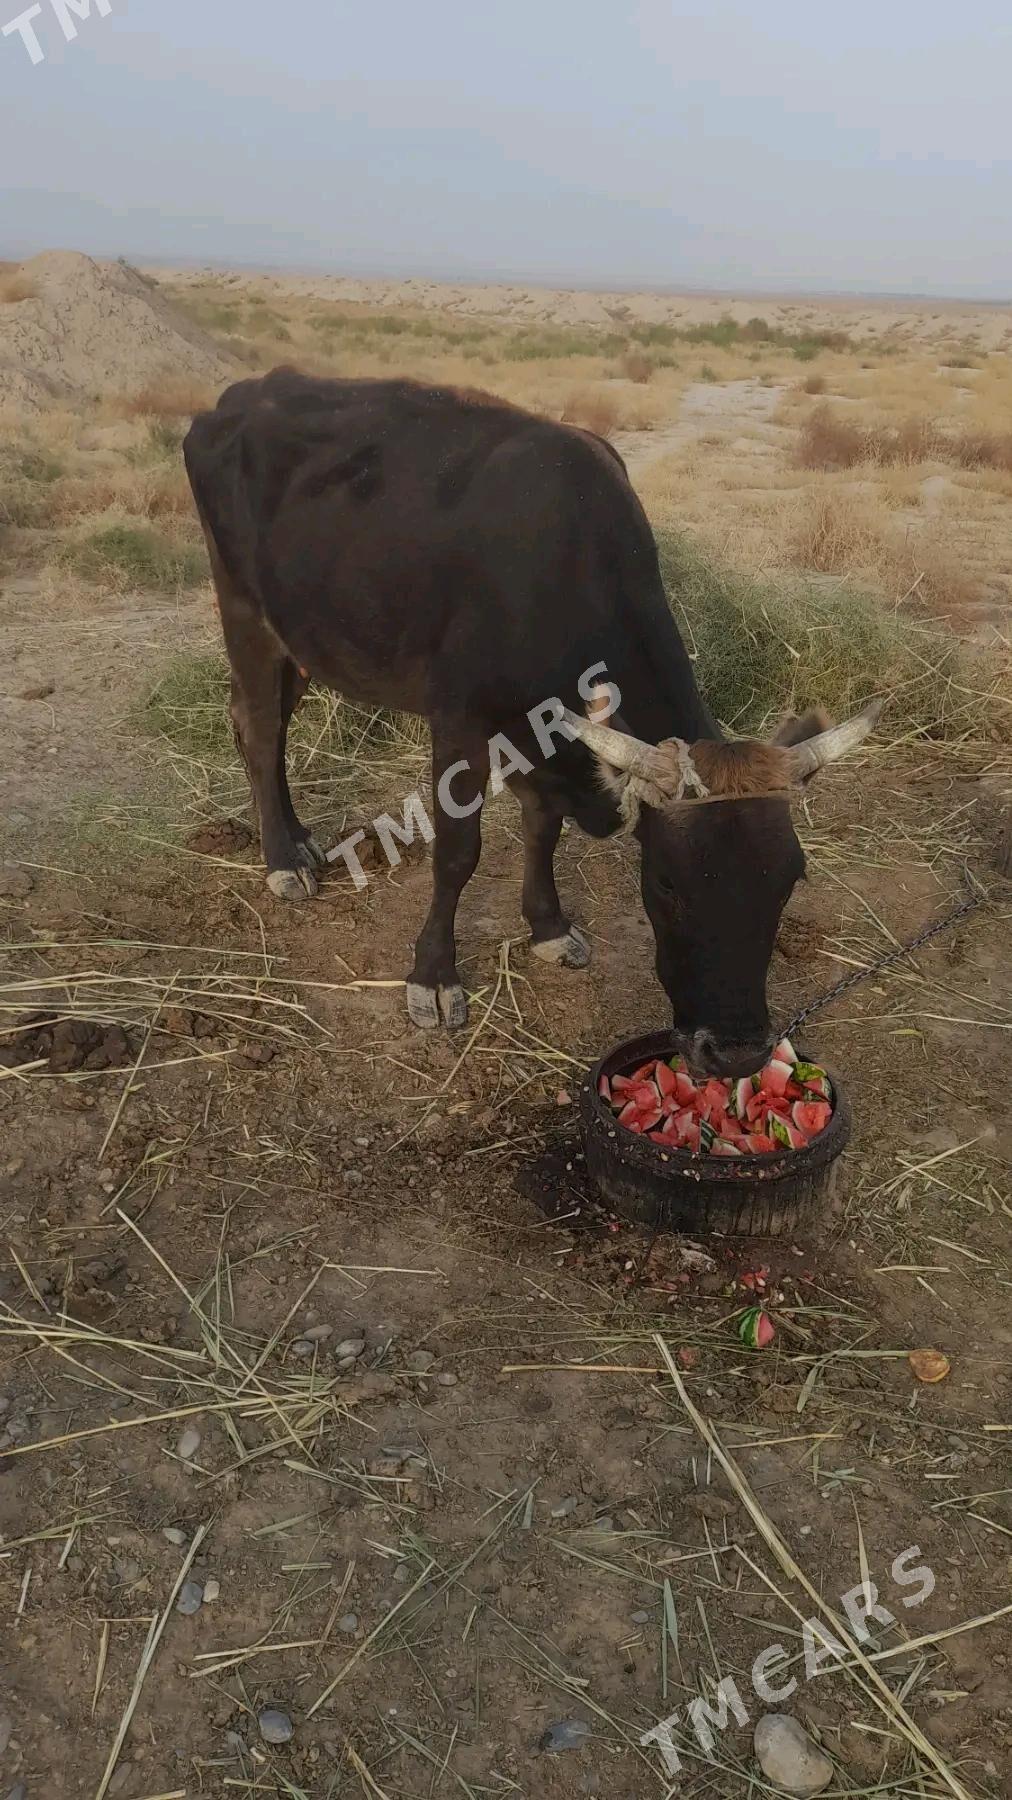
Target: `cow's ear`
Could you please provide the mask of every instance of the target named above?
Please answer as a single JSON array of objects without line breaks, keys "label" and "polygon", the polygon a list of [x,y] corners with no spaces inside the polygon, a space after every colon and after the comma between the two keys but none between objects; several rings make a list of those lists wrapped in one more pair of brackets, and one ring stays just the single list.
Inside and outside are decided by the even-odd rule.
[{"label": "cow's ear", "polygon": [[773,735],[771,741],[773,745],[788,748],[795,746],[826,731],[831,727],[832,719],[822,707],[813,709],[801,716],[792,714],[785,717]]}]

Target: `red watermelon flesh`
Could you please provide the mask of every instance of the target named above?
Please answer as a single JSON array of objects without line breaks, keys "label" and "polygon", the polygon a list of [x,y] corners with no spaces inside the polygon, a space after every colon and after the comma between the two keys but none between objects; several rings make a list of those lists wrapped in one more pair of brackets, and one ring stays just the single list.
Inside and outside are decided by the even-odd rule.
[{"label": "red watermelon flesh", "polygon": [[793,1106],[791,1115],[793,1124],[809,1138],[816,1136],[826,1128],[832,1115],[832,1110],[828,1102],[821,1100],[797,1101]]},{"label": "red watermelon flesh", "polygon": [[769,1098],[779,1098],[785,1095],[788,1083],[792,1078],[792,1065],[774,1058],[761,1072],[761,1090]]},{"label": "red watermelon flesh", "polygon": [[800,1149],[825,1130],[833,1114],[832,1087],[822,1067],[798,1060],[789,1040],[782,1040],[774,1057],[758,1075],[742,1080],[692,1080],[679,1056],[647,1062],[629,1074],[599,1078],[598,1094],[625,1128],[660,1145],[697,1154],[706,1153],[721,1157],[771,1154]]}]

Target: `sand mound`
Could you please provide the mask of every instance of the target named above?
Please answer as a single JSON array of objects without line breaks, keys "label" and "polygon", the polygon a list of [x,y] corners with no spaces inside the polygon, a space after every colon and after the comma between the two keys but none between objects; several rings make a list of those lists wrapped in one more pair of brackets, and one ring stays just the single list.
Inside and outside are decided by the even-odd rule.
[{"label": "sand mound", "polygon": [[70,402],[116,392],[133,393],[160,379],[217,386],[235,375],[235,369],[205,333],[195,326],[128,264],[100,263],[75,252],[46,252],[20,266],[32,291],[30,297],[0,305],[0,405],[35,411],[55,399]]}]

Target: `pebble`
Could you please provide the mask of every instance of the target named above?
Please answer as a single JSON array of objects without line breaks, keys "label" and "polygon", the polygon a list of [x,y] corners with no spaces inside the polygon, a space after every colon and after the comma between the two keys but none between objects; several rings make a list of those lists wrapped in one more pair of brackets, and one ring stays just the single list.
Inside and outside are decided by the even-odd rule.
[{"label": "pebble", "polygon": [[577,1509],[578,1501],[577,1496],[568,1496],[552,1509],[550,1515],[552,1519],[561,1519],[569,1516]]},{"label": "pebble", "polygon": [[764,1773],[775,1786],[800,1800],[811,1800],[826,1789],[834,1779],[833,1765],[797,1722],[790,1715],[770,1714],[762,1717],[755,1728],[754,1741],[755,1754]]},{"label": "pebble", "polygon": [[168,1542],[177,1547],[184,1547],[188,1541],[187,1533],[179,1527],[168,1527],[163,1529],[163,1535]]},{"label": "pebble", "polygon": [[204,1584],[203,1597],[204,1604],[208,1604],[214,1601],[219,1597],[221,1589],[219,1581],[215,1578],[211,1578]]},{"label": "pebble", "polygon": [[342,1634],[349,1635],[353,1635],[358,1631],[359,1621],[358,1615],[350,1613],[341,1618],[338,1622],[338,1629]]},{"label": "pebble", "polygon": [[644,1610],[639,1610],[631,1614],[631,1621],[639,1625],[644,1625],[649,1623],[650,1615],[648,1611]]},{"label": "pebble", "polygon": [[200,1609],[204,1596],[204,1590],[201,1583],[188,1579],[183,1585],[180,1591],[176,1606],[176,1610],[185,1616],[193,1615]]},{"label": "pebble", "polygon": [[308,1358],[314,1355],[317,1347],[313,1341],[307,1338],[301,1338],[294,1341],[291,1346],[292,1354],[301,1358]]},{"label": "pebble", "polygon": [[273,1744],[282,1744],[290,1741],[294,1734],[294,1727],[290,1718],[283,1710],[272,1708],[266,1708],[258,1714],[258,1724],[261,1735],[265,1742]]},{"label": "pebble", "polygon": [[437,1375],[436,1379],[438,1384],[445,1387],[452,1387],[458,1384],[458,1378],[456,1374],[448,1371]]},{"label": "pebble", "polygon": [[194,1427],[190,1427],[183,1431],[178,1441],[177,1450],[178,1456],[184,1461],[190,1461],[196,1454],[201,1442],[201,1433]]},{"label": "pebble", "polygon": [[591,1736],[591,1728],[587,1723],[579,1719],[569,1719],[555,1722],[548,1726],[539,1740],[538,1747],[541,1751],[554,1753],[581,1748]]},{"label": "pebble", "polygon": [[334,1347],[334,1356],[340,1363],[348,1360],[353,1361],[362,1355],[366,1347],[366,1340],[362,1337],[351,1337],[343,1340]]},{"label": "pebble", "polygon": [[432,1369],[437,1360],[436,1356],[431,1351],[419,1350],[411,1353],[407,1359],[407,1368],[412,1373],[423,1374]]},{"label": "pebble", "polygon": [[328,1324],[319,1324],[308,1327],[301,1336],[312,1343],[318,1343],[326,1341],[333,1333],[333,1327]]}]

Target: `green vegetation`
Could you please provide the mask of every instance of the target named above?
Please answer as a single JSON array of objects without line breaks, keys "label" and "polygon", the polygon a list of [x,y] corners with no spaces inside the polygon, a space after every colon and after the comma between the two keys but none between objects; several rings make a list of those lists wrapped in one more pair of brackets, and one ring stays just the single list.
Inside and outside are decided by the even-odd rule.
[{"label": "green vegetation", "polygon": [[60,561],[88,581],[119,587],[134,587],[147,590],[166,591],[196,585],[207,578],[207,562],[203,550],[160,533],[147,526],[117,523],[96,529],[61,546]]},{"label": "green vegetation", "polygon": [[672,531],[658,532],[661,568],[677,623],[694,658],[697,680],[712,710],[736,733],[759,733],[781,715],[819,705],[841,719],[875,693],[890,695],[888,726],[897,736],[909,731],[933,737],[1008,735],[1008,708],[981,688],[982,664],[975,660],[972,675],[966,650],[952,635],[900,618],[874,596],[834,583],[831,587],[808,581],[759,581],[716,562],[690,540]]}]

